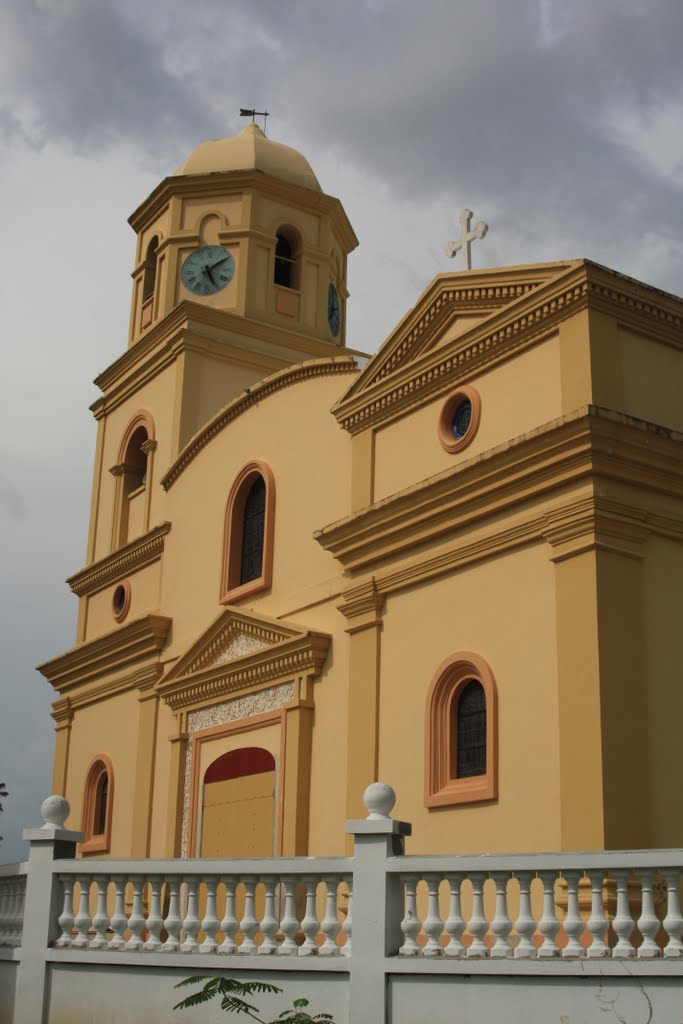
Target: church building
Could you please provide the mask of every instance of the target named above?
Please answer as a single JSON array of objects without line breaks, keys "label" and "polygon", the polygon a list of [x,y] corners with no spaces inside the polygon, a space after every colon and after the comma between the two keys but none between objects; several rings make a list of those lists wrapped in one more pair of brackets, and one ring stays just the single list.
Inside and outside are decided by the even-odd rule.
[{"label": "church building", "polygon": [[76,643],[39,669],[56,691],[54,793],[65,795],[73,808],[69,825],[86,833],[79,854],[122,858],[340,855],[347,851],[344,820],[363,816],[362,791],[374,779],[392,784],[398,795],[396,815],[414,823],[413,854],[683,846],[683,631],[680,624],[683,565],[683,300],[583,259],[438,274],[369,361],[346,344],[347,260],[358,241],[340,200],[323,192],[306,158],[250,124],[235,137],[203,143],[144,200],[129,220],[137,237],[128,347],[96,380],[102,394],[91,408],[98,424],[86,564],[67,581],[80,602]]}]

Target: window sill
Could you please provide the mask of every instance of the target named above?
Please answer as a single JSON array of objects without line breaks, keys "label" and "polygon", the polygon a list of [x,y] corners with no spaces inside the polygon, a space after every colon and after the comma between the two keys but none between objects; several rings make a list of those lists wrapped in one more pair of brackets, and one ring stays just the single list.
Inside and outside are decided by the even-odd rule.
[{"label": "window sill", "polygon": [[241,599],[264,591],[270,588],[271,582],[264,576],[260,577],[235,587],[229,589],[221,595],[220,604],[232,604]]},{"label": "window sill", "polygon": [[489,774],[470,778],[450,781],[441,789],[434,793],[425,793],[425,807],[434,808],[479,802],[494,801],[498,796],[494,779]]},{"label": "window sill", "polygon": [[110,848],[110,844],[106,835],[99,835],[97,836],[93,836],[80,845],[80,850],[81,854],[97,853],[104,852],[109,852]]}]

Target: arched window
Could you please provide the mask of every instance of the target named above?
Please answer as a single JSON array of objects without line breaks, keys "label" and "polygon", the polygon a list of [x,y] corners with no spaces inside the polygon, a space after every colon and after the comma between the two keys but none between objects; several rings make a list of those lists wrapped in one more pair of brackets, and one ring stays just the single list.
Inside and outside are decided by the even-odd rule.
[{"label": "arched window", "polygon": [[150,241],[147,248],[144,265],[142,301],[144,303],[153,296],[155,288],[157,263],[157,252],[159,241],[156,235]]},{"label": "arched window", "polygon": [[111,760],[106,754],[100,754],[92,762],[86,778],[83,803],[82,830],[87,838],[81,847],[82,852],[102,852],[110,849],[113,800],[113,772]]},{"label": "arched window", "polygon": [[140,411],[130,422],[121,442],[117,465],[111,470],[117,479],[116,505],[113,530],[112,547],[116,548],[149,529],[150,500],[150,488],[146,485],[150,476],[153,453],[156,446],[153,419],[147,411]]},{"label": "arched window", "polygon": [[229,494],[226,512],[220,601],[230,603],[239,598],[271,587],[272,577],[275,492],[273,473],[265,463],[253,462],[245,466],[235,481]]},{"label": "arched window", "polygon": [[291,227],[281,227],[276,234],[275,258],[274,263],[274,283],[279,286],[290,289],[300,289],[300,264],[301,240],[297,231]]},{"label": "arched window", "polygon": [[426,714],[425,774],[425,802],[427,807],[433,807],[497,799],[497,692],[495,680],[487,663],[479,656],[470,652],[461,652],[446,660],[438,669],[429,690]]}]

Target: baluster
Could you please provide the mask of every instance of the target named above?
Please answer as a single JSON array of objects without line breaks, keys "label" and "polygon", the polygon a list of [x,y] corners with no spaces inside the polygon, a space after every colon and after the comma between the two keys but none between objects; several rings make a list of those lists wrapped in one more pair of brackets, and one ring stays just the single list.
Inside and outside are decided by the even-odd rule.
[{"label": "baluster", "polygon": [[556,912],[554,894],[554,884],[556,875],[554,871],[544,871],[537,873],[543,884],[543,913],[538,925],[539,930],[545,939],[537,952],[539,957],[555,957],[559,955],[560,951],[555,941],[560,925]]},{"label": "baluster", "polygon": [[164,922],[164,927],[167,933],[167,938],[162,947],[162,952],[168,953],[177,952],[180,948],[180,942],[179,937],[182,923],[179,912],[179,900],[180,880],[178,876],[172,876],[166,880],[169,890],[169,909],[168,914]]},{"label": "baluster", "polygon": [[427,942],[420,952],[422,956],[431,957],[443,955],[443,950],[439,942],[443,929],[443,923],[439,911],[439,886],[441,879],[439,875],[429,873],[425,878],[428,890],[428,905],[427,914],[423,924],[423,929],[427,937]]},{"label": "baluster", "polygon": [[145,926],[145,919],[142,912],[142,895],[144,884],[142,877],[138,876],[131,877],[131,882],[133,889],[133,900],[131,916],[128,921],[128,928],[130,936],[124,947],[126,950],[135,951],[142,949],[143,945],[142,932]]},{"label": "baluster", "polygon": [[299,947],[298,956],[316,955],[319,951],[315,940],[319,930],[319,924],[316,912],[316,897],[317,881],[311,877],[307,877],[303,879],[306,889],[305,915],[301,923],[301,927],[305,937],[304,943]]},{"label": "baluster", "polygon": [[608,926],[604,911],[603,894],[603,883],[604,873],[601,868],[591,871],[589,876],[591,884],[591,914],[586,927],[593,937],[593,940],[587,951],[587,957],[592,958],[603,958],[610,955],[610,950],[604,939]]},{"label": "baluster", "polygon": [[634,929],[634,922],[629,908],[628,887],[629,871],[621,870],[612,873],[615,880],[617,897],[616,912],[612,925],[618,941],[612,950],[612,957],[621,958],[631,958],[636,955],[636,951],[631,941],[631,936]]},{"label": "baluster", "polygon": [[584,923],[580,914],[578,893],[579,881],[583,873],[579,871],[568,871],[563,872],[567,885],[567,913],[563,923],[563,927],[568,939],[567,945],[562,949],[562,957],[584,957],[586,952],[580,941],[584,928]]},{"label": "baluster", "polygon": [[277,952],[282,955],[298,955],[298,948],[295,939],[299,929],[299,923],[296,913],[296,879],[290,875],[281,880],[285,888],[284,912],[280,922],[280,929],[283,933],[284,939]]},{"label": "baluster", "polygon": [[239,922],[236,916],[235,909],[235,895],[236,883],[233,877],[229,877],[224,879],[226,894],[226,899],[224,915],[220,925],[220,929],[223,933],[223,941],[218,948],[218,952],[225,955],[230,955],[236,953],[238,948],[234,938]]},{"label": "baluster", "polygon": [[272,875],[262,878],[265,892],[264,912],[261,920],[260,927],[263,938],[258,950],[258,954],[268,955],[277,953],[278,945],[276,938],[279,923],[275,911],[275,900],[276,880]]},{"label": "baluster", "polygon": [[532,940],[536,929],[536,922],[531,911],[530,888],[534,873],[527,871],[521,871],[516,873],[519,886],[519,913],[515,923],[515,928],[520,938],[513,952],[514,958],[535,958],[539,953]]},{"label": "baluster", "polygon": [[67,948],[71,946],[72,942],[72,931],[74,926],[73,903],[73,879],[71,875],[64,875],[60,877],[63,888],[63,904],[62,911],[58,919],[58,923],[61,929],[61,934],[54,944],[59,948]]},{"label": "baluster", "polygon": [[218,946],[215,938],[219,923],[216,912],[216,895],[217,881],[215,878],[205,877],[206,893],[206,902],[205,913],[201,923],[201,928],[204,933],[204,938],[199,947],[199,953],[204,954],[217,952]]},{"label": "baluster", "polygon": [[340,948],[337,942],[337,938],[340,928],[340,923],[337,914],[337,895],[338,877],[328,875],[325,879],[326,891],[326,910],[321,926],[321,930],[325,936],[325,940],[318,953],[323,956],[340,954]]},{"label": "baluster", "polygon": [[237,951],[241,954],[252,954],[257,952],[258,947],[254,939],[254,937],[258,929],[258,921],[255,915],[255,895],[256,879],[244,879],[245,895],[244,915],[240,923],[240,929],[243,935],[243,940]]},{"label": "baluster", "polygon": [[126,884],[124,876],[117,876],[113,879],[115,886],[115,906],[113,915],[110,922],[110,927],[113,934],[108,946],[109,950],[121,950],[125,949],[125,932],[127,927],[128,921],[125,911],[125,894]]},{"label": "baluster", "polygon": [[143,949],[150,951],[157,951],[162,949],[161,932],[164,923],[161,913],[161,901],[160,896],[162,880],[158,875],[150,877],[151,899],[150,911],[147,919],[146,926],[148,933],[148,937],[144,944]]},{"label": "baluster", "polygon": [[668,941],[664,949],[664,957],[669,958],[680,958],[683,954],[683,944],[680,939],[683,932],[683,917],[681,913],[679,893],[678,888],[680,873],[680,869],[668,869],[663,872],[667,890],[667,912],[662,924],[668,935]]},{"label": "baluster", "polygon": [[350,957],[352,952],[352,911],[353,895],[350,882],[349,887],[347,906],[347,913],[342,926],[343,931],[346,936],[346,941],[341,951],[344,956]]},{"label": "baluster", "polygon": [[416,942],[416,938],[420,930],[421,926],[417,913],[416,890],[418,878],[413,875],[402,876],[405,888],[405,903],[404,916],[400,926],[404,937],[404,942],[399,951],[400,956],[415,956],[419,954],[419,948]]},{"label": "baluster", "polygon": [[473,892],[472,911],[468,924],[468,928],[473,940],[466,952],[466,957],[489,957],[489,950],[483,940],[488,928],[488,922],[484,914],[483,895],[483,888],[487,875],[483,873],[473,873],[470,877]]},{"label": "baluster", "polygon": [[78,878],[80,888],[79,905],[78,912],[75,918],[74,924],[77,930],[77,934],[71,944],[73,948],[87,948],[89,942],[88,933],[91,922],[89,910],[89,895],[90,879],[82,876]]},{"label": "baluster", "polygon": [[460,888],[462,875],[447,875],[449,887],[449,913],[444,927],[450,941],[444,950],[444,955],[450,957],[462,957],[465,953],[465,948],[461,940],[466,924],[461,911],[461,901]]},{"label": "baluster", "polygon": [[0,882],[0,946],[10,945],[10,933],[8,912],[10,885],[9,881]]},{"label": "baluster", "polygon": [[92,924],[95,934],[89,944],[89,948],[96,949],[104,949],[108,948],[108,941],[106,935],[107,929],[109,925],[109,917],[107,911],[107,900],[108,880],[101,876],[97,876],[95,880],[98,892],[97,899],[97,907],[96,912],[92,920]]},{"label": "baluster", "polygon": [[180,950],[184,953],[196,953],[199,949],[199,944],[197,940],[197,936],[200,926],[200,920],[198,916],[198,901],[199,881],[196,876],[191,875],[184,878],[187,887],[188,897],[187,910],[183,921],[184,939],[180,946]]},{"label": "baluster", "polygon": [[13,879],[9,884],[10,891],[9,928],[10,937],[9,942],[10,945],[16,947],[21,945],[23,926],[22,903],[23,903],[22,894],[18,879]]},{"label": "baluster", "polygon": [[640,932],[643,937],[643,941],[637,952],[638,958],[653,958],[661,956],[662,951],[657,944],[655,939],[660,923],[655,912],[653,890],[653,882],[655,871],[641,868],[640,872],[642,897],[641,914],[637,923]]},{"label": "baluster", "polygon": [[512,929],[512,923],[509,916],[507,906],[507,883],[509,876],[509,872],[493,872],[492,876],[496,886],[496,906],[494,919],[491,924],[491,930],[496,936],[496,940],[490,952],[491,957],[502,958],[511,957],[513,952],[509,942],[509,936]]}]

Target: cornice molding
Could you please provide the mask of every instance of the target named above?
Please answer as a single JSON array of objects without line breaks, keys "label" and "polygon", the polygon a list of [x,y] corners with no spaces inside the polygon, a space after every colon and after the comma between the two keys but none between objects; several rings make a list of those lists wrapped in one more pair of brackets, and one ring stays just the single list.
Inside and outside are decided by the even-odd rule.
[{"label": "cornice molding", "polygon": [[[483,525],[488,517],[496,516],[547,496],[581,480],[617,480],[650,494],[657,491],[683,503],[683,436],[609,411],[588,406],[405,490],[315,533],[316,540],[336,557],[347,572],[365,571],[384,561],[406,556],[418,544],[430,543],[464,529],[474,521]],[[506,531],[497,530],[484,546],[493,549]],[[661,516],[647,519],[648,530],[656,529]],[[675,531],[676,520],[673,516],[666,529]],[[530,539],[522,529],[523,538],[516,538],[515,544]]]},{"label": "cornice molding", "polygon": [[335,222],[340,235],[340,241],[348,254],[357,247],[358,241],[340,200],[333,196],[276,178],[261,170],[248,170],[167,176],[138,207],[129,217],[128,222],[137,234],[152,220],[163,212],[175,196],[209,197],[256,190],[308,211],[315,209],[330,215]]},{"label": "cornice molding", "polygon": [[264,379],[239,395],[213,417],[188,443],[162,478],[161,483],[165,490],[169,489],[205,446],[234,420],[251,407],[260,403],[265,398],[285,388],[311,378],[346,373],[357,372],[356,364],[351,355],[306,361],[280,371]]},{"label": "cornice molding", "polygon": [[[144,673],[151,670],[149,664],[134,670],[130,666],[151,661],[156,665],[159,653],[164,647],[172,620],[164,616],[151,614],[127,623],[111,632],[86,643],[79,644],[64,654],[36,668],[61,693],[65,693],[106,676],[118,676],[113,681],[102,684],[105,688],[130,685],[129,680],[138,672]],[[128,669],[124,682],[121,672]]]},{"label": "cornice molding", "polygon": [[132,572],[136,571],[160,559],[163,553],[166,536],[171,528],[171,522],[163,522],[150,531],[109,555],[90,565],[85,567],[70,577],[66,581],[73,593],[80,597],[93,594]]},{"label": "cornice molding", "polygon": [[[441,347],[428,349],[430,341],[445,330],[449,322],[468,309],[467,291],[458,279],[439,278],[433,294],[428,291],[397,330],[390,357],[388,352],[378,370],[372,365],[383,356],[381,350],[332,410],[342,427],[353,434],[383,425],[449,391],[455,379],[463,384],[552,334],[563,320],[587,308],[609,313],[627,328],[682,350],[683,346],[683,300],[584,260],[560,265],[560,272],[515,298],[484,321]],[[494,287],[498,271],[489,271],[490,287]]]}]

